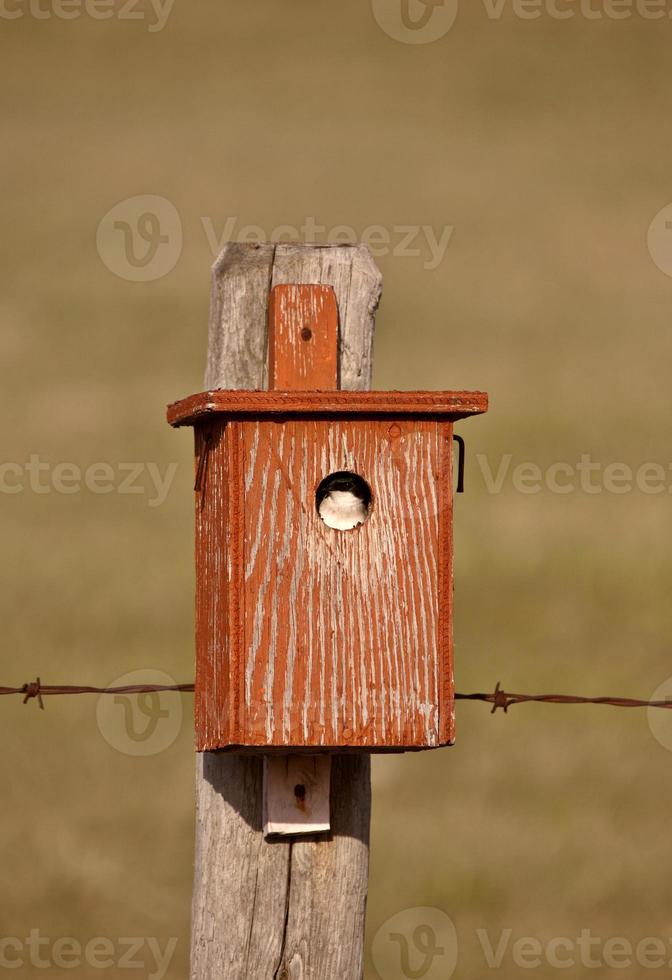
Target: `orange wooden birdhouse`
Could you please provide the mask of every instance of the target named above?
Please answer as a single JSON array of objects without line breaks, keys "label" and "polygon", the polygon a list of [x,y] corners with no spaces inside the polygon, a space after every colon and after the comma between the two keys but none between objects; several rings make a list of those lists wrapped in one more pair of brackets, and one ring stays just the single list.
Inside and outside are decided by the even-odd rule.
[{"label": "orange wooden birdhouse", "polygon": [[432,748],[451,743],[454,737],[452,639],[453,577],[453,423],[487,410],[487,396],[479,392],[359,392],[338,390],[338,310],[331,286],[275,286],[269,308],[270,391],[217,390],[200,393],[169,406],[170,424],[194,426],[196,471],[196,737],[198,750],[353,750],[382,751]]}]

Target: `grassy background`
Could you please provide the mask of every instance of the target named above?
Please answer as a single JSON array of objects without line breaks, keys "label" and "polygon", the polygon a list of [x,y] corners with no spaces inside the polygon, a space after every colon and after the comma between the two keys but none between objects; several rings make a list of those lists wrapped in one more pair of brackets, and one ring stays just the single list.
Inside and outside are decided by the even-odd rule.
[{"label": "grassy background", "polygon": [[[165,503],[152,508],[149,494],[3,493],[0,682],[108,683],[129,671],[155,667],[182,681],[192,678],[192,509],[189,433],[168,430],[163,405],[202,386],[211,250],[201,219],[221,230],[228,217],[271,230],[312,216],[323,226],[455,226],[444,261],[428,270],[429,254],[379,257],[385,285],[376,341],[375,387],[478,387],[491,392],[491,414],[463,425],[470,451],[466,495],[457,501],[456,670],[459,690],[490,689],[498,678],[510,689],[649,695],[671,675],[669,599],[672,532],[669,493],[520,493],[508,475],[500,494],[489,493],[474,453],[483,453],[494,470],[505,455],[543,467],[589,454],[602,464],[660,462],[672,484],[669,430],[672,281],[655,266],[645,244],[650,220],[672,198],[669,67],[672,26],[669,21],[488,17],[481,2],[463,3],[451,32],[434,44],[406,46],[385,35],[362,0],[258,0],[254,4],[176,1],[164,31],[150,33],[146,20],[1,19],[4,110],[3,227],[0,243],[3,461],[93,462],[180,464]],[[667,839],[672,787],[670,752],[653,737],[644,712],[529,705],[491,718],[483,705],[458,706],[458,743],[452,751],[374,760],[374,810],[366,978],[375,978],[371,940],[387,917],[413,906],[438,906],[454,920],[459,942],[458,979],[488,974],[477,934],[575,938],[585,928],[602,937],[672,937],[672,866]],[[169,980],[187,976],[193,833],[191,701],[183,698],[184,723],[174,744],[159,754],[137,759],[117,750],[98,732],[95,699],[51,699],[44,713],[8,697],[1,705],[3,816],[2,936],[25,937],[32,928],[47,937],[179,937]],[[96,249],[97,224],[115,203],[137,194],[165,195],[181,213],[185,247],[174,271],[155,281],[133,284],[108,272]],[[549,963],[523,970],[506,955],[498,977],[556,976]],[[642,977],[642,968],[615,969],[592,969],[594,977]],[[80,967],[72,977],[117,976],[117,970]],[[47,971],[26,965],[15,976],[43,976]]]}]

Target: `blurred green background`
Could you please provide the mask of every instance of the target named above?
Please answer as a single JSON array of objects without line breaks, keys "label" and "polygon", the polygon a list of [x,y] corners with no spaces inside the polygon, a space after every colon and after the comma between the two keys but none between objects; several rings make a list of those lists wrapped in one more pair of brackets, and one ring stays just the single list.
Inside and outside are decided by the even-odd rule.
[{"label": "blurred green background", "polygon": [[[115,5],[109,20],[37,14],[8,0],[0,21],[4,128],[1,321],[3,464],[2,525],[0,682],[109,683],[134,670],[160,670],[181,682],[193,678],[191,436],[164,424],[164,404],[202,387],[213,234],[257,224],[269,238],[280,224],[387,228],[392,245],[376,259],[385,277],[376,338],[376,388],[478,388],[490,391],[491,412],[460,427],[468,445],[467,491],[456,506],[456,677],[458,690],[556,691],[648,697],[670,678],[671,466],[672,245],[666,252],[664,215],[654,229],[655,262],[646,244],[649,225],[672,198],[670,19],[587,17],[569,0],[574,17],[490,15],[481,0],[462,0],[453,27],[432,43],[406,43],[382,29],[366,0],[174,3],[162,31],[151,7]],[[525,705],[491,717],[483,704],[459,704],[457,745],[449,751],[374,759],[374,807],[367,933],[367,980],[377,977],[370,946],[389,916],[416,906],[438,906],[453,920],[459,941],[458,979],[489,974],[478,929],[496,946],[504,929],[545,942],[554,937],[660,937],[672,958],[672,863],[668,839],[672,786],[672,717],[659,720],[655,739],[644,711]],[[45,713],[12,697],[1,700],[3,873],[0,932],[3,937],[117,937],[179,939],[166,978],[187,977],[193,846],[193,769],[191,697],[166,701],[176,737],[163,751],[138,757],[121,721],[124,705],[101,721],[95,697],[49,699]],[[179,261],[165,275],[136,283],[110,271],[96,245],[97,228],[109,209],[135,195],[164,196],[178,211],[184,238]],[[523,493],[512,476],[519,463],[576,465],[584,453],[600,465],[658,463],[666,472],[661,493],[599,490]],[[112,492],[59,492],[63,461],[82,470],[107,462],[115,473]],[[447,249],[435,268],[424,231],[415,231],[415,255],[400,254],[400,226],[452,228]],[[497,977],[557,976],[546,957],[532,970],[515,963],[509,945]],[[172,462],[178,466],[164,501],[157,504],[148,463],[165,475]],[[121,493],[120,465],[142,463],[137,493]],[[640,963],[618,970],[605,963],[590,972],[597,978],[649,975]],[[500,492],[491,492],[484,477],[512,454]],[[72,977],[118,976],[117,967],[75,967]],[[43,467],[37,493],[24,469],[32,455]],[[44,976],[26,955],[16,976]]]}]

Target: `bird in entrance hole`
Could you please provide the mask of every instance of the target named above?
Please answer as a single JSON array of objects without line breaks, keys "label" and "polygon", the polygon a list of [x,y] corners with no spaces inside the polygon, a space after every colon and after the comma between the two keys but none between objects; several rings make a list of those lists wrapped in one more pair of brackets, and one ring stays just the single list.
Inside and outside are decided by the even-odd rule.
[{"label": "bird in entrance hole", "polygon": [[371,503],[371,492],[365,480],[355,474],[343,471],[334,473],[324,479],[320,484],[316,493],[316,504],[319,515],[329,527],[340,530],[350,530],[365,522],[368,517]]}]

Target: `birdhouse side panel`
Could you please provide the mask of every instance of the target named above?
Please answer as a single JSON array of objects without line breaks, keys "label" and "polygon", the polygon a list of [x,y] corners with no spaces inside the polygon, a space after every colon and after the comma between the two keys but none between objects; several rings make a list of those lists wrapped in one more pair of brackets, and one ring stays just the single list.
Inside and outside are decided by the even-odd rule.
[{"label": "birdhouse side panel", "polygon": [[[452,655],[450,608],[452,588],[450,458],[451,423],[431,420],[297,419],[284,421],[261,420],[229,423],[231,439],[240,437],[244,492],[242,545],[243,623],[241,646],[240,733],[244,744],[262,746],[337,746],[371,748],[423,748],[444,744],[452,739]],[[317,512],[315,491],[325,476],[342,470],[360,475],[371,488],[372,503],[368,520],[350,531],[340,531],[327,526]]]},{"label": "birdhouse side panel", "polygon": [[195,714],[196,750],[214,749],[227,746],[241,739],[236,722],[239,716],[239,668],[243,589],[240,574],[241,570],[242,492],[235,493],[236,482],[242,472],[239,440],[232,439],[230,427],[222,421],[197,427],[195,434],[195,469],[202,465],[201,487],[196,497],[196,653]]}]

